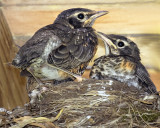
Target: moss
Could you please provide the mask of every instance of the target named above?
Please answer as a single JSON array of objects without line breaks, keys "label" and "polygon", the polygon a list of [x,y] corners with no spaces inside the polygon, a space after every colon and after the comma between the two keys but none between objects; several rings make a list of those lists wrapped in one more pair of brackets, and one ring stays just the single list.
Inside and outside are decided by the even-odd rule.
[{"label": "moss", "polygon": [[121,122],[126,122],[128,118],[129,117],[124,115],[121,120]]},{"label": "moss", "polygon": [[[154,111],[150,110],[151,111],[147,110],[138,109],[138,112],[136,111],[133,112],[131,109],[131,113],[133,118],[135,117],[141,122],[142,121],[143,123],[143,119],[145,122],[155,122],[158,118],[159,116],[160,118],[160,112],[153,110]],[[121,109],[121,110],[119,114],[122,115],[124,115],[121,120],[121,122],[125,122],[129,117],[124,114],[128,114],[129,108],[125,108]]]},{"label": "moss", "polygon": [[142,116],[143,120],[148,122],[152,122],[157,120],[160,115],[160,112],[156,113],[157,112],[149,113],[151,112],[147,113],[143,113]]}]

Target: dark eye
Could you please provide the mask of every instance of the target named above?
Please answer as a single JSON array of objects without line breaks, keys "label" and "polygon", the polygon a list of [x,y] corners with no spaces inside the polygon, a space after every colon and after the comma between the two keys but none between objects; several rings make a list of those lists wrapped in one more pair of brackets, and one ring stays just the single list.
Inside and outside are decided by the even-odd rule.
[{"label": "dark eye", "polygon": [[80,13],[79,15],[78,13],[78,18],[81,19],[85,18],[84,17],[84,14]]},{"label": "dark eye", "polygon": [[119,41],[117,45],[119,46],[117,47],[123,47],[124,46],[124,42],[120,41],[120,43]]}]

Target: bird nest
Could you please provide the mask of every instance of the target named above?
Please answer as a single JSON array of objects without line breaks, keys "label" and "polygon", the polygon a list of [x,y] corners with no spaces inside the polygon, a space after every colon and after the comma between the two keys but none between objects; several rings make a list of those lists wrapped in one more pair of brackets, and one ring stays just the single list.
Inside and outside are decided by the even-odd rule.
[{"label": "bird nest", "polygon": [[34,105],[21,108],[17,108],[12,111],[12,114],[3,114],[3,120],[1,120],[1,127],[21,128],[23,127],[28,128],[35,127],[48,128],[83,127],[99,127],[119,127],[147,127],[151,126],[156,127],[160,127],[160,111],[158,110],[159,106],[159,100],[157,96],[146,96],[145,92],[141,91],[134,87],[129,87],[122,83],[112,80],[89,80],[81,82],[70,82],[64,83],[54,86],[46,85],[47,90],[41,94],[40,98],[36,102]]}]

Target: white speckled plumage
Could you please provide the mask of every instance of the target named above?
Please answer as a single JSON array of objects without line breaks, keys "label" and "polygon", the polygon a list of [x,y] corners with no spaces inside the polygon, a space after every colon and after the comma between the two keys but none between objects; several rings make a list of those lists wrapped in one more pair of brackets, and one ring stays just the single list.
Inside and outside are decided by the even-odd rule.
[{"label": "white speckled plumage", "polygon": [[103,39],[107,41],[106,42],[109,40],[107,48],[108,50],[107,54],[96,59],[92,68],[90,75],[91,78],[96,79],[113,79],[129,85],[127,86],[133,86],[139,89],[143,89],[148,93],[157,93],[156,87],[150,78],[149,74],[146,69],[141,62],[140,54],[139,50],[137,46],[134,42],[123,36],[117,35],[106,35],[102,33],[101,33],[105,38]]},{"label": "white speckled plumage", "polygon": [[52,51],[53,50],[57,49],[62,43],[61,41],[57,36],[53,35],[49,40],[47,43],[47,45],[46,45],[42,54],[42,58],[46,60],[47,60],[49,55]]}]

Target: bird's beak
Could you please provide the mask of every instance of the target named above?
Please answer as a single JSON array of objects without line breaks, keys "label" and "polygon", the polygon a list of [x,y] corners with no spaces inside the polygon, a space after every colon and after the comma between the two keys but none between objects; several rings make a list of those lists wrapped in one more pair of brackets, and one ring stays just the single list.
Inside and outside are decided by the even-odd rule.
[{"label": "bird's beak", "polygon": [[94,23],[97,18],[107,14],[110,12],[106,11],[96,11],[98,12],[93,12],[90,14],[88,15],[91,15],[90,18],[85,21],[84,24],[85,27],[91,27]]},{"label": "bird's beak", "polygon": [[113,49],[117,51],[117,46],[106,36],[108,35],[104,35],[106,34],[100,32],[96,32],[97,35],[99,35],[97,36],[101,38],[104,43],[105,47],[105,53],[106,55],[110,54],[109,51],[110,53],[112,48]]},{"label": "bird's beak", "polygon": [[103,33],[99,32],[97,32],[97,34],[104,42],[106,46],[108,43],[109,46],[115,48],[113,49],[117,49],[117,46],[107,37],[108,36]]}]

